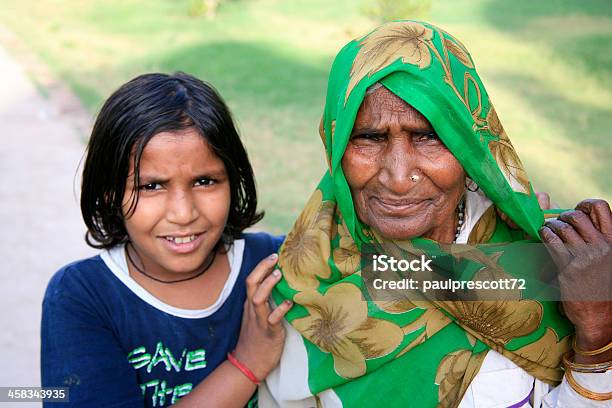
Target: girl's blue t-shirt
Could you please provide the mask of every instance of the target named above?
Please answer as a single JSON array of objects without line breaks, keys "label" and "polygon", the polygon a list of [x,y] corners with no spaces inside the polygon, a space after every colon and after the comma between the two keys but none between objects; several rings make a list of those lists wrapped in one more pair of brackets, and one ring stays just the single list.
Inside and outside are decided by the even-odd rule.
[{"label": "girl's blue t-shirt", "polygon": [[41,370],[43,387],[69,387],[69,404],[62,406],[149,407],[164,407],[172,404],[185,395],[226,359],[226,354],[234,349],[238,339],[246,294],[245,278],[263,258],[278,251],[283,239],[263,233],[243,234],[241,240],[235,241],[232,251],[242,252],[241,265],[235,265],[240,259],[239,253],[233,253],[232,271],[218,301],[206,310],[194,311],[173,308],[160,302],[113,266],[109,252],[62,267],[51,279],[44,297],[41,332]]}]

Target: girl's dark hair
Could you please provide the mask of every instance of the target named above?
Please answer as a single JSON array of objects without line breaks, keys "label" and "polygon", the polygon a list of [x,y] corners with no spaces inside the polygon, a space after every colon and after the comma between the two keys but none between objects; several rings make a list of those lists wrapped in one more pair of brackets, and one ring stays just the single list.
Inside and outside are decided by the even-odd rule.
[{"label": "girl's dark hair", "polygon": [[257,212],[257,200],[255,183],[252,168],[233,122],[229,109],[213,87],[190,75],[179,72],[171,75],[155,73],[141,75],[124,84],[108,98],[96,119],[88,145],[83,173],[81,197],[81,212],[88,230],[85,240],[89,246],[106,249],[128,240],[122,209],[122,205],[130,164],[130,156],[134,154],[134,195],[127,214],[134,210],[138,201],[138,171],[143,150],[152,137],[161,132],[174,132],[191,128],[196,130],[208,143],[225,165],[230,182],[231,200],[228,220],[223,235],[224,240],[229,241],[237,237],[244,229],[263,219],[263,212]]}]

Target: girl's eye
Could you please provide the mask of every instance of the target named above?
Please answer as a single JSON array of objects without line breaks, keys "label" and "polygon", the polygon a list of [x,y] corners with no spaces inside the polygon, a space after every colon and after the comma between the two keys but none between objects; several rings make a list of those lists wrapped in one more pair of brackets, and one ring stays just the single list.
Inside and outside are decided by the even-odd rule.
[{"label": "girl's eye", "polygon": [[139,187],[140,190],[149,191],[153,191],[158,190],[162,188],[161,184],[157,183],[149,183],[141,185]]},{"label": "girl's eye", "polygon": [[212,185],[216,183],[216,180],[209,178],[200,178],[202,179],[198,179],[195,184],[198,186],[208,186]]}]

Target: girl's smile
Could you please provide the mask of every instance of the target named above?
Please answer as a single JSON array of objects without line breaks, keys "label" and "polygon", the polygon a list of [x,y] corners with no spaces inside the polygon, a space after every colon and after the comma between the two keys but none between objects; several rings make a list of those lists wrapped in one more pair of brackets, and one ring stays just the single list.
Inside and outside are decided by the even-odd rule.
[{"label": "girl's smile", "polygon": [[170,236],[160,237],[164,240],[165,245],[170,249],[168,250],[181,254],[185,254],[195,250],[198,248],[204,236],[203,232],[198,234],[193,234],[185,236]]},{"label": "girl's smile", "polygon": [[125,224],[131,243],[138,255],[137,260],[148,274],[163,280],[174,280],[188,277],[198,272],[221,237],[227,221],[230,207],[230,184],[224,163],[212,150],[204,138],[194,128],[177,132],[163,132],[156,135],[149,141],[143,151],[137,176],[135,172],[133,156],[123,201]]}]

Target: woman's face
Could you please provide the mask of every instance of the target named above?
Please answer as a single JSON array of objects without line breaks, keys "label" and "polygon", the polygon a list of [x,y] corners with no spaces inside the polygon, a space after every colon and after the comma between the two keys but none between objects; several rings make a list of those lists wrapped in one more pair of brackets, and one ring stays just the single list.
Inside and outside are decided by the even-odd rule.
[{"label": "woman's face", "polygon": [[390,239],[408,239],[416,237],[426,237],[441,242],[453,242],[456,228],[456,209],[465,189],[465,174],[463,168],[437,136],[428,120],[412,107],[384,87],[380,88],[366,96],[358,112],[352,133],[343,157],[342,165],[359,219],[384,237]]}]

